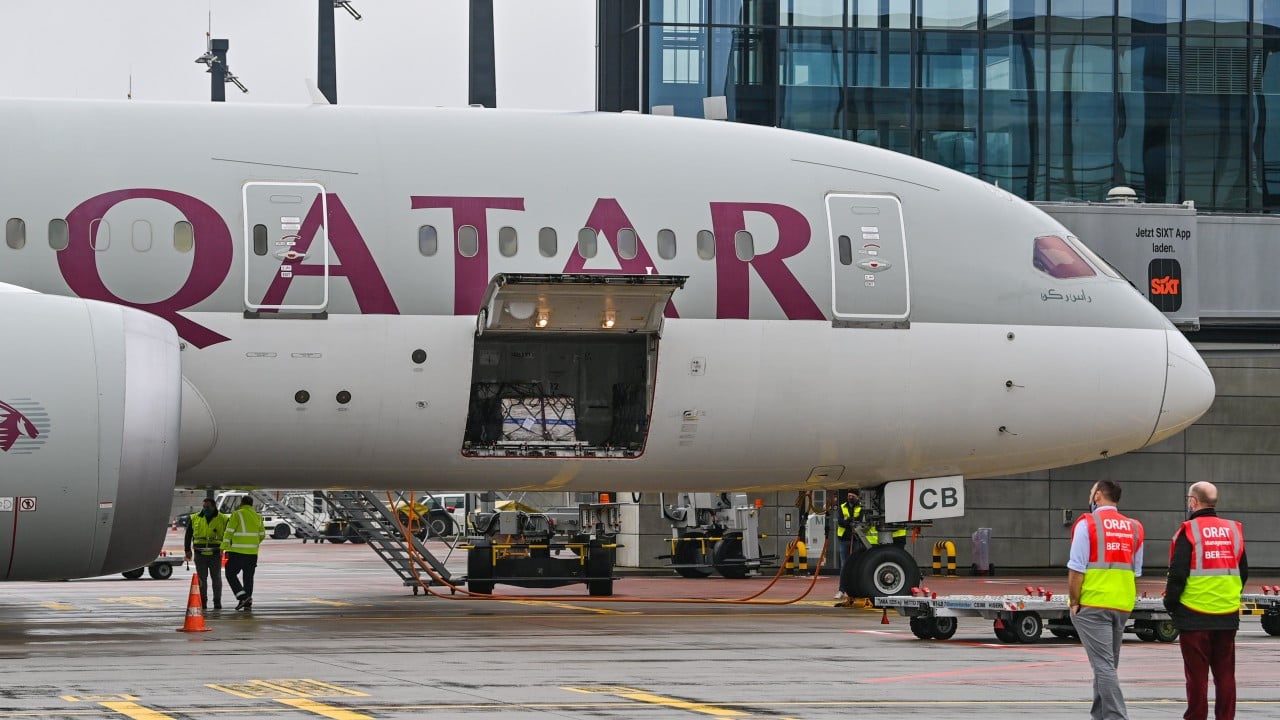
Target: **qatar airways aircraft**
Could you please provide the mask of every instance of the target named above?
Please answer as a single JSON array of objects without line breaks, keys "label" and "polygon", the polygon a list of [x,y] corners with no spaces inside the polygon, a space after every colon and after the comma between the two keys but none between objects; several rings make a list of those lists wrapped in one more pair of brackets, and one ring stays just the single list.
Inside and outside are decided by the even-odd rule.
[{"label": "qatar airways aircraft", "polygon": [[100,575],[148,564],[161,546],[174,486],[691,490],[877,487],[894,480],[1000,475],[1073,464],[1134,450],[1177,434],[1207,410],[1215,393],[1211,376],[1193,348],[1148,301],[1058,222],[996,186],[920,160],[855,143],[755,126],[629,114],[6,100],[0,102],[0,411],[0,579],[35,579]]}]

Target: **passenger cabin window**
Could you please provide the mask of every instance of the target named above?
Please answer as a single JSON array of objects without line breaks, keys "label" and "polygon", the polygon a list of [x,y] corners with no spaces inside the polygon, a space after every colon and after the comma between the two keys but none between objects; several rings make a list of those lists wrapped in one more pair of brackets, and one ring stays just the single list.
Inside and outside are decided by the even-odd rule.
[{"label": "passenger cabin window", "polygon": [[69,236],[68,225],[64,219],[54,219],[49,222],[48,231],[49,246],[56,251],[60,251],[66,248],[69,243]]},{"label": "passenger cabin window", "polygon": [[636,258],[638,254],[638,237],[635,231],[630,228],[622,228],[618,233],[617,239],[618,245],[618,254],[621,260],[631,260]]},{"label": "passenger cabin window", "polygon": [[253,228],[253,250],[255,255],[264,256],[268,253],[268,232],[267,227],[263,224],[256,224]]},{"label": "passenger cabin window", "polygon": [[539,232],[539,250],[541,255],[548,258],[556,256],[558,249],[558,243],[557,234],[554,228],[548,227],[542,227]]},{"label": "passenger cabin window", "polygon": [[[89,230],[90,243],[93,250],[101,252],[108,250],[111,244],[111,229],[109,223],[101,218],[90,221]],[[65,229],[65,221],[61,221],[64,227]]]},{"label": "passenger cabin window", "polygon": [[748,231],[742,230],[736,232],[734,237],[735,245],[735,254],[740,261],[749,261],[755,258],[754,244],[753,235]]},{"label": "passenger cabin window", "polygon": [[192,224],[188,221],[177,221],[174,226],[174,247],[177,252],[182,253],[188,253],[192,251],[194,247],[194,233]]},{"label": "passenger cabin window", "polygon": [[714,232],[707,230],[702,230],[698,232],[696,242],[698,255],[701,259],[706,260],[714,259],[715,255],[715,241]]},{"label": "passenger cabin window", "polygon": [[434,256],[438,251],[438,234],[436,228],[431,225],[421,225],[418,230],[418,245],[419,251],[422,256],[429,257]]},{"label": "passenger cabin window", "polygon": [[657,235],[657,250],[658,254],[661,259],[670,260],[674,258],[676,254],[677,246],[676,236],[673,230],[667,229],[661,229]]},{"label": "passenger cabin window", "polygon": [[132,226],[132,235],[131,239],[134,250],[138,252],[147,252],[151,250],[153,244],[152,227],[149,221],[140,219],[135,221]]},{"label": "passenger cabin window", "polygon": [[595,257],[597,253],[597,235],[595,230],[591,228],[582,228],[578,233],[578,239],[577,246],[580,256],[584,259],[591,259]]},{"label": "passenger cabin window", "polygon": [[470,225],[465,225],[459,228],[457,241],[459,254],[464,257],[470,258],[478,255],[479,247],[479,242],[478,229]]},{"label": "passenger cabin window", "polygon": [[20,249],[24,247],[26,242],[26,234],[25,221],[19,218],[9,218],[6,223],[6,243],[9,248],[14,249]]},{"label": "passenger cabin window", "polygon": [[498,240],[499,253],[504,257],[512,257],[516,255],[518,247],[518,238],[516,229],[509,226],[505,226],[499,229]]},{"label": "passenger cabin window", "polygon": [[1042,236],[1035,239],[1033,253],[1033,265],[1039,270],[1059,279],[1078,278],[1096,276],[1095,272],[1083,258],[1062,238],[1055,236]]}]

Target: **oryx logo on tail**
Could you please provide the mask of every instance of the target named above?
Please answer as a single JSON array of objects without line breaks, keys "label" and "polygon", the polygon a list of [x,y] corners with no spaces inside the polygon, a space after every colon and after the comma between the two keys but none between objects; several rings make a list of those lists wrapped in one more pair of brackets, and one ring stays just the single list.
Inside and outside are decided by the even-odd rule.
[{"label": "oryx logo on tail", "polygon": [[49,435],[50,423],[48,414],[44,407],[27,398],[18,398],[10,402],[0,401],[0,452],[16,454],[30,454],[45,444]]}]

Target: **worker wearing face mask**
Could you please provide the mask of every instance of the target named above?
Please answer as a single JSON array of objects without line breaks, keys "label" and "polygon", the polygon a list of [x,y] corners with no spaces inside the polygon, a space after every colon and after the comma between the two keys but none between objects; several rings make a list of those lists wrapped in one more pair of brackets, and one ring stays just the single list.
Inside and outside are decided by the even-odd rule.
[{"label": "worker wearing face mask", "polygon": [[1122,489],[1114,481],[1102,480],[1093,485],[1089,495],[1090,512],[1080,516],[1073,528],[1068,566],[1070,611],[1072,623],[1080,638],[1094,674],[1093,695],[1090,717],[1094,720],[1128,720],[1127,709],[1119,683],[1118,670],[1122,640],[1127,621],[1136,603],[1136,580],[1142,570],[1144,533],[1142,525],[1117,511]]},{"label": "worker wearing face mask", "polygon": [[209,601],[208,584],[212,579],[214,609],[221,609],[221,594],[222,588],[221,565],[222,558],[221,545],[229,515],[219,513],[212,498],[204,498],[200,513],[191,516],[184,538],[184,554],[187,561],[194,559],[198,576],[203,608],[207,610]]},{"label": "worker wearing face mask", "polygon": [[1242,587],[1249,577],[1242,523],[1217,516],[1218,490],[1214,484],[1202,481],[1189,486],[1187,497],[1188,520],[1179,527],[1171,546],[1170,564],[1163,602],[1180,634],[1179,643],[1185,670],[1187,707],[1183,717],[1189,720],[1205,720],[1208,716],[1208,678],[1211,670],[1215,685],[1214,700],[1215,719],[1226,720],[1235,717],[1236,695],[1235,662],[1235,639],[1239,625]]}]

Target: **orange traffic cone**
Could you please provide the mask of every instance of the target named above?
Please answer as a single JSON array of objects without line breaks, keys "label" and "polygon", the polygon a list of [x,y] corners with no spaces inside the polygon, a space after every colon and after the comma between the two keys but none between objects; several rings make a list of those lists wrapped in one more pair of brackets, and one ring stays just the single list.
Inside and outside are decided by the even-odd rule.
[{"label": "orange traffic cone", "polygon": [[205,626],[202,605],[202,599],[197,575],[193,573],[191,584],[184,625],[175,630],[181,632],[203,632],[210,631],[213,629]]}]

